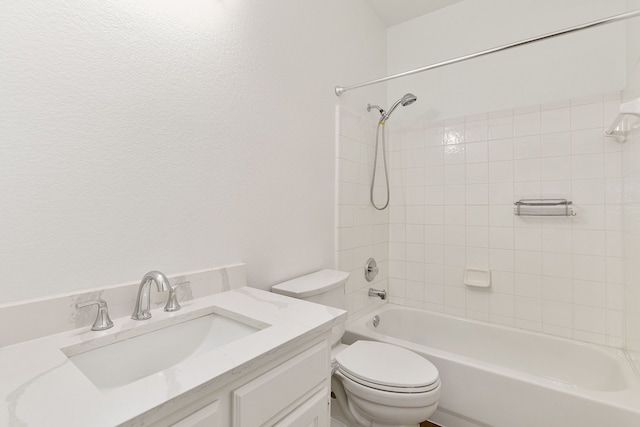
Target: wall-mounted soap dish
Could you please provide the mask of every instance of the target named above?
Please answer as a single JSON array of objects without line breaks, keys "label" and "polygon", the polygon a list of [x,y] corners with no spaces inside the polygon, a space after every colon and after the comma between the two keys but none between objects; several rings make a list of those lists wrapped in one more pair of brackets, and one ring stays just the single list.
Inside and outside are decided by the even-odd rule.
[{"label": "wall-mounted soap dish", "polygon": [[491,286],[491,275],[489,270],[476,269],[466,268],[464,278],[464,284],[468,286],[475,287],[487,288]]}]

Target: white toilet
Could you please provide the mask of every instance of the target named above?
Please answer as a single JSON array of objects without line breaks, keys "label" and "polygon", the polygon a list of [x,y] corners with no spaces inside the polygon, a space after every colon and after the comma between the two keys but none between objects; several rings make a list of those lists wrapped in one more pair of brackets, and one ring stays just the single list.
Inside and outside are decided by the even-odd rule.
[{"label": "white toilet", "polygon": [[[435,412],[440,394],[440,382],[437,368],[423,357],[406,349],[385,343],[369,341],[357,341],[349,346],[339,343],[345,329],[344,323],[335,327],[332,332],[332,361],[333,369],[332,388],[344,415],[353,426],[382,427],[418,427],[420,422],[424,421]],[[330,270],[323,270],[273,286],[272,291],[276,293],[346,310],[345,284],[349,274],[345,272]]]}]

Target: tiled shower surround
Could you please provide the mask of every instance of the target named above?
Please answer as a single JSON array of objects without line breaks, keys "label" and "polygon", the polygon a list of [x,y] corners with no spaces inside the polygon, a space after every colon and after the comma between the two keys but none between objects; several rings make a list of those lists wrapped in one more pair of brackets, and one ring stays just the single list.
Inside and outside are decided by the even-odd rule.
[{"label": "tiled shower surround", "polygon": [[[640,242],[640,127],[636,126],[635,130],[631,132],[624,145],[623,152],[623,250],[625,263],[625,320],[626,338],[625,347],[640,352]],[[640,63],[632,74],[635,78],[625,92],[625,100],[640,98]]]},{"label": "tiled shower surround", "polygon": [[[369,191],[374,154],[375,134],[374,112],[367,116],[357,114],[338,106],[336,113],[336,151],[337,155],[336,164],[336,268],[351,273],[346,287],[349,316],[357,317],[362,313],[382,303],[381,299],[369,297],[367,293],[369,287],[389,289],[388,275],[389,271],[389,209],[380,211],[373,208],[369,201]],[[367,260],[372,257],[376,260],[380,273],[371,284],[364,279],[364,267]],[[376,181],[376,201],[382,201],[385,196],[383,192],[383,179]]]},{"label": "tiled shower surround", "polygon": [[[388,264],[390,302],[610,346],[623,347],[625,333],[623,231],[623,144],[602,135],[616,115],[622,98],[619,92],[428,123],[401,130],[391,127],[389,139],[391,202],[387,217],[367,209],[375,126],[370,116],[339,110],[338,163],[337,268],[360,269],[371,245],[381,253],[388,244],[388,263],[382,262],[383,275]],[[513,214],[514,201],[526,198],[566,198],[573,202],[576,217],[518,217]],[[463,280],[465,268],[490,270],[492,285],[487,289],[465,287]],[[350,289],[352,308],[363,309],[367,305],[360,295],[362,284],[357,282]],[[382,234],[388,226],[388,243]],[[360,151],[353,152],[356,141]]]},{"label": "tiled shower surround", "polygon": [[625,174],[624,179],[624,197],[625,202],[623,206],[624,241],[626,289],[625,297],[626,307],[626,347],[640,352],[640,279],[640,263],[636,260],[640,260],[640,129],[636,129],[630,136],[625,145],[623,162]]}]

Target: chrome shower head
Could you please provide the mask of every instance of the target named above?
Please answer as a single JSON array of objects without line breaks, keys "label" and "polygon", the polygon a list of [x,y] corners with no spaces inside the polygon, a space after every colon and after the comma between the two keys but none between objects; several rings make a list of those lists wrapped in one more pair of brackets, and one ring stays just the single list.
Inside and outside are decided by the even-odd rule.
[{"label": "chrome shower head", "polygon": [[407,93],[400,100],[402,105],[405,106],[409,105],[413,103],[417,100],[417,98],[414,94],[408,93]]},{"label": "chrome shower head", "polygon": [[416,96],[410,93],[406,93],[402,98],[395,102],[392,106],[386,113],[382,114],[381,123],[387,120],[395,109],[396,109],[398,105],[406,106],[411,104],[418,100]]}]

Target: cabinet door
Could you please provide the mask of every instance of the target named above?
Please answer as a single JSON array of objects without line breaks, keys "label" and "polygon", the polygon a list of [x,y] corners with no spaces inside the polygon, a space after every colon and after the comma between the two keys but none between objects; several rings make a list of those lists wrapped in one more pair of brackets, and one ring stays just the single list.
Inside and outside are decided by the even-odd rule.
[{"label": "cabinet door", "polygon": [[233,392],[233,427],[256,427],[266,425],[273,425],[273,420],[278,420],[296,408],[300,402],[306,402],[305,394],[315,395],[314,388],[324,383],[326,384],[330,372],[328,347],[325,341],[306,350],[277,367],[244,385]]},{"label": "cabinet door", "polygon": [[204,407],[172,424],[172,427],[205,427],[220,426],[220,401],[217,400]]},{"label": "cabinet door", "polygon": [[329,390],[325,388],[321,390],[301,405],[284,419],[275,425],[275,427],[328,427],[330,424]]}]

